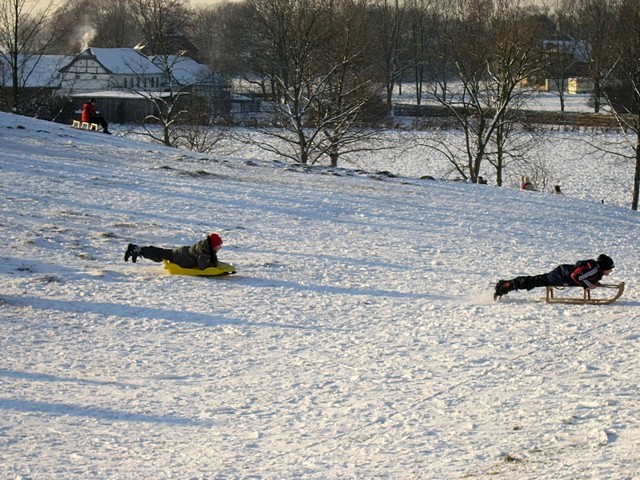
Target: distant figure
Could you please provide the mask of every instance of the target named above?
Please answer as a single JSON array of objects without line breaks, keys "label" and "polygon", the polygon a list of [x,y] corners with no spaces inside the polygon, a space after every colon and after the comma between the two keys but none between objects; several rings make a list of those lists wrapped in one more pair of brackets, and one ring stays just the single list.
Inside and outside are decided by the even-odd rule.
[{"label": "distant figure", "polygon": [[112,134],[108,130],[108,125],[106,121],[103,116],[98,115],[96,109],[95,105],[96,101],[92,98],[82,106],[81,122],[83,122],[100,124],[103,128],[103,132],[107,134]]},{"label": "distant figure", "polygon": [[562,195],[564,193],[561,190],[561,189],[560,185],[554,185],[554,189],[553,193],[556,194]]},{"label": "distant figure", "polygon": [[521,189],[524,190],[532,191],[536,191],[535,186],[532,184],[527,176],[522,176],[521,179]]},{"label": "distant figure", "polygon": [[487,184],[487,180],[485,180],[482,176],[478,176],[477,179],[477,183],[480,184],[485,185]]},{"label": "distant figure", "polygon": [[579,261],[574,264],[563,264],[558,266],[550,272],[533,276],[522,276],[514,278],[510,280],[502,280],[498,281],[495,287],[494,299],[496,300],[511,291],[524,289],[529,290],[539,287],[548,286],[575,286],[592,289],[599,286],[603,276],[608,276],[615,267],[612,258],[604,254],[600,254],[596,260],[592,259]]}]

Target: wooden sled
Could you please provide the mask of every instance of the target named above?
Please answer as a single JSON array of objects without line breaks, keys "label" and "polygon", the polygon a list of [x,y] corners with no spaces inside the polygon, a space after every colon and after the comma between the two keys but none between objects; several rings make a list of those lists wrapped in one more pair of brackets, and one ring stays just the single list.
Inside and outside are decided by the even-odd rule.
[{"label": "wooden sled", "polygon": [[[598,289],[606,288],[609,289],[617,289],[617,291],[613,297],[605,298],[591,298],[591,289],[585,288],[583,290],[583,298],[567,297],[554,297],[554,288],[563,289],[563,287],[546,286],[546,296],[544,300],[548,303],[565,304],[578,304],[599,305],[610,304],[620,298],[624,291],[625,283],[623,282],[617,285],[609,284],[601,284]],[[574,287],[566,287],[570,289]]]},{"label": "wooden sled", "polygon": [[189,268],[184,268],[176,264],[164,260],[164,268],[171,274],[198,276],[215,276],[226,275],[236,273],[236,267],[231,264],[219,261],[217,267],[210,267],[205,269]]}]

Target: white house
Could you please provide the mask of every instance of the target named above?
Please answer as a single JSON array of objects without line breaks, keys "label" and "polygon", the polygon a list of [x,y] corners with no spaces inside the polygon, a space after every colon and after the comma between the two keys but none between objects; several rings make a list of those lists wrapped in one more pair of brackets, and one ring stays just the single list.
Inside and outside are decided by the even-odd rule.
[{"label": "white house", "polygon": [[154,63],[150,58],[136,50],[128,48],[89,48],[77,54],[69,64],[60,69],[62,76],[60,87],[60,93],[64,95],[85,95],[98,91],[118,90],[123,91],[161,91],[166,83],[164,71]]},{"label": "white house", "polygon": [[[542,42],[542,50],[548,59],[558,64],[563,71],[557,71],[555,75],[559,78],[550,78],[546,80],[546,91],[558,91],[558,89],[564,87],[568,93],[590,93],[593,89],[593,83],[585,78],[587,74],[586,70],[590,61],[589,43],[585,41],[575,39],[568,35],[565,35],[560,38],[552,40],[546,40]],[[564,81],[568,79],[568,83]]]},{"label": "white house", "polygon": [[568,35],[565,35],[558,39],[554,39],[544,40],[542,43],[542,51],[547,54],[551,54],[562,55],[568,57],[570,61],[578,63],[588,63],[590,59],[589,48],[589,44],[584,40],[575,39]]},{"label": "white house", "polygon": [[[92,98],[97,100],[99,109],[105,117],[117,122],[138,121],[155,112],[153,99],[169,96],[178,90],[206,98],[218,108],[223,83],[209,68],[188,57],[175,56],[165,57],[149,57],[137,49],[127,48],[96,48],[90,47],[74,56],[39,55],[25,61],[20,81],[25,86],[73,100],[71,110],[77,113],[83,103]],[[0,52],[0,87],[10,88],[12,84],[10,68]]]},{"label": "white house", "polygon": [[568,79],[567,86],[567,93],[572,94],[581,94],[592,93],[595,87],[595,83],[592,79],[583,77],[572,77]]}]

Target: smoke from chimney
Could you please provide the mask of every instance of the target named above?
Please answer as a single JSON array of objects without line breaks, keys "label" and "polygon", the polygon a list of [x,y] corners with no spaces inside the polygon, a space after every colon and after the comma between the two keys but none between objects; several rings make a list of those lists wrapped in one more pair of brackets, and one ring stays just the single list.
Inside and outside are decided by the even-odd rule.
[{"label": "smoke from chimney", "polygon": [[78,36],[81,47],[80,52],[88,48],[89,48],[91,42],[97,33],[95,27],[88,25],[84,25],[79,28],[78,32]]}]

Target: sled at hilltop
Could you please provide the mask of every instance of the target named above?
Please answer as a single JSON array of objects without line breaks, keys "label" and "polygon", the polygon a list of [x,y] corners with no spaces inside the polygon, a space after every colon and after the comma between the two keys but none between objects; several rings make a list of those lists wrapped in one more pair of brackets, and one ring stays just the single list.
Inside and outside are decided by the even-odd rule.
[{"label": "sled at hilltop", "polygon": [[[591,294],[592,290],[587,288],[583,288],[583,294],[582,298],[576,297],[558,297],[554,296],[554,289],[559,290],[564,290],[564,287],[558,287],[548,286],[546,292],[546,296],[543,300],[548,303],[563,304],[576,304],[599,305],[610,304],[620,298],[624,291],[625,283],[623,282],[619,284],[602,284],[598,286],[598,290],[603,289],[614,289],[616,290],[613,296],[604,298],[592,298]],[[573,290],[573,287],[567,287],[567,290]]]},{"label": "sled at hilltop", "polygon": [[216,276],[227,275],[236,273],[236,267],[231,264],[219,261],[217,266],[204,269],[190,268],[184,268],[174,263],[164,260],[164,268],[171,274],[197,276]]}]

